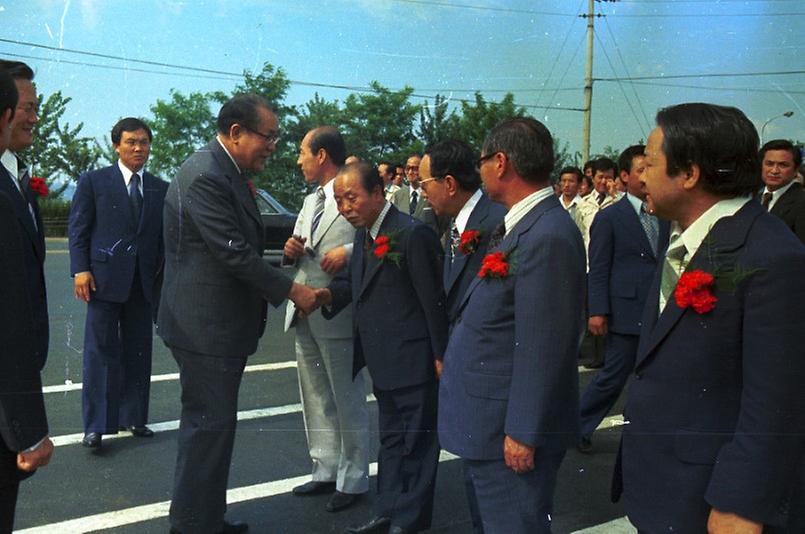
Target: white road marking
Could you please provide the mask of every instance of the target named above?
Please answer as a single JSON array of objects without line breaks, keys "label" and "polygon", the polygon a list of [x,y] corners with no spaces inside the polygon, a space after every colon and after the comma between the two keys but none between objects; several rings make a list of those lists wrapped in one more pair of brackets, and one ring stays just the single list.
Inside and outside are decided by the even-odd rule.
[{"label": "white road marking", "polygon": [[637,530],[629,521],[625,516],[605,523],[573,532],[572,534],[636,534]]}]

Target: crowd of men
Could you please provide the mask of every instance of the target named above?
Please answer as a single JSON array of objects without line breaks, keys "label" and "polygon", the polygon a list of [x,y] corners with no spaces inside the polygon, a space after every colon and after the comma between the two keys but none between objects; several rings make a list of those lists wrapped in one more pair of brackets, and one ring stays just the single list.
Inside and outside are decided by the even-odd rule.
[{"label": "crowd of men", "polygon": [[[280,136],[276,111],[259,95],[238,95],[218,112],[216,137],[186,160],[169,184],[145,171],[153,134],[143,120],[125,117],[112,128],[111,139],[119,158],[112,166],[80,175],[69,219],[70,263],[77,298],[87,302],[83,380],[84,447],[102,447],[102,436],[124,430],[144,439],[154,434],[147,426],[152,322],[178,364],[182,394],[177,458],[170,512],[171,533],[246,532],[247,524],[225,520],[227,483],[236,429],[238,392],[244,369],[265,329],[267,305],[286,305],[285,330],[294,332],[300,391],[311,462],[311,480],[293,489],[294,496],[329,494],[327,512],[345,510],[369,491],[370,432],[365,393],[369,383],[378,402],[378,474],[370,518],[345,532],[405,534],[430,528],[440,449],[459,455],[475,533],[550,533],[556,477],[568,447],[593,452],[592,434],[630,382],[622,440],[614,471],[612,499],[622,499],[628,517],[641,532],[805,532],[805,397],[798,393],[805,380],[805,333],[797,319],[805,310],[805,194],[800,183],[801,151],[786,140],[772,140],[760,148],[756,129],[739,109],[708,104],[683,104],[661,109],[646,145],[629,146],[615,162],[605,157],[562,170],[553,184],[553,139],[544,124],[526,116],[503,121],[490,131],[479,154],[459,139],[437,142],[399,166],[385,160],[376,166],[350,155],[336,126],[314,127],[300,140],[298,166],[313,191],[306,198],[284,249],[283,268],[263,260],[263,228],[248,173],[263,169]],[[2,285],[2,390],[0,410],[0,532],[11,532],[19,482],[51,458],[40,376],[47,354],[48,331],[42,222],[30,173],[16,152],[30,146],[38,117],[32,70],[22,62],[0,62],[0,275],[26,283]],[[594,338],[600,371],[581,395],[578,389],[578,364],[584,331]]]}]

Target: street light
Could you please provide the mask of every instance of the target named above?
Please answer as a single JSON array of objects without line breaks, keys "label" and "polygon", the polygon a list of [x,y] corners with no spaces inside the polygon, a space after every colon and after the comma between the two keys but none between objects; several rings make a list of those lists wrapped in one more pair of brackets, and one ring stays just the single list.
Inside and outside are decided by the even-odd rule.
[{"label": "street light", "polygon": [[763,144],[764,134],[766,126],[773,121],[779,118],[784,117],[789,118],[794,115],[794,111],[787,111],[772,117],[767,120],[763,125],[761,129],[760,140],[761,145]]}]

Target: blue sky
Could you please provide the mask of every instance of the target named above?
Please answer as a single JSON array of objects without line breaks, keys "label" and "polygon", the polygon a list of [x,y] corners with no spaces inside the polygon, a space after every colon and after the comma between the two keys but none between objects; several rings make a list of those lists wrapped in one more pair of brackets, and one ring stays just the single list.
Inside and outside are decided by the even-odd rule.
[{"label": "blue sky", "polygon": [[[245,69],[258,70],[266,61],[283,68],[292,81],[366,87],[372,79],[394,89],[411,84],[419,95],[448,94],[454,99],[467,98],[477,89],[489,100],[500,99],[506,89],[536,117],[573,150],[580,150],[582,114],[560,108],[581,108],[585,53],[585,21],[576,15],[586,12],[588,0],[240,0],[161,1],[39,0],[18,1],[0,0],[0,39],[237,73]],[[602,78],[794,71],[805,71],[805,7],[800,0],[625,0],[596,4],[596,10],[608,16],[596,19],[594,76]],[[636,84],[595,81],[592,126],[592,153],[608,145],[622,148],[648,135],[657,108],[684,101],[704,101],[737,106],[760,128],[767,119],[791,110],[794,117],[776,119],[766,127],[766,138],[783,137],[805,140],[805,73],[784,76],[702,77],[643,80]],[[15,54],[35,68],[39,91],[48,94],[58,90],[71,97],[67,118],[70,123],[84,121],[86,134],[103,137],[120,116],[150,116],[149,106],[174,88],[183,92],[233,89],[236,80],[180,76],[178,70],[100,58],[0,41],[0,58]],[[350,92],[293,84],[287,102],[302,105],[317,91],[327,99],[344,99]],[[69,61],[111,66],[117,69],[75,65]]]}]

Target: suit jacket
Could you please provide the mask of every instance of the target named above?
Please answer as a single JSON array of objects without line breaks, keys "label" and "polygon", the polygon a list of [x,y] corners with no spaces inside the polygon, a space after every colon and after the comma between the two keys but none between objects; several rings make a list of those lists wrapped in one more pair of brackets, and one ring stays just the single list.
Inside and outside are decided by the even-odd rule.
[{"label": "suit jacket", "polygon": [[[434,359],[442,359],[447,341],[447,321],[441,277],[441,247],[434,233],[423,224],[391,206],[381,226],[379,235],[389,235],[394,241],[390,252],[400,252],[399,266],[388,258],[381,261],[364,248],[366,228],[356,230],[352,260],[347,271],[338,274],[329,286],[333,297],[331,309],[323,308],[322,312],[326,318],[332,317],[351,302],[354,306],[353,321],[354,354],[353,373],[357,374],[364,365],[368,368],[375,387],[388,391],[424,383],[435,378]],[[366,255],[366,275],[363,268],[364,255]]]},{"label": "suit jacket", "polygon": [[794,232],[801,242],[805,243],[805,191],[799,183],[793,183],[789,189],[776,201],[770,212],[783,220],[788,227]]},{"label": "suit jacket", "polygon": [[[641,321],[647,295],[657,267],[661,263],[653,252],[639,218],[628,198],[624,197],[597,214],[592,224],[589,251],[588,296],[589,316],[600,315],[608,317],[608,330],[616,333],[636,336],[640,334]],[[660,220],[658,249],[661,259],[668,244],[670,223]]]},{"label": "suit jacket", "polygon": [[574,214],[574,219],[581,233],[584,243],[586,252],[589,253],[591,227],[595,218],[599,212],[615,203],[622,198],[623,193],[619,193],[614,197],[607,194],[601,204],[597,203],[598,192],[594,190],[581,200]]},{"label": "suit jacket", "polygon": [[[47,435],[48,431],[40,374],[40,364],[36,355],[38,343],[31,300],[25,283],[20,283],[27,275],[27,250],[31,247],[28,236],[23,236],[19,226],[17,210],[11,198],[5,193],[0,192],[0,276],[6,282],[0,286],[0,300],[3,304],[0,308],[0,346],[4,347],[0,353],[0,439],[10,451],[19,452],[34,445]],[[21,472],[10,469],[5,461],[0,464],[0,485],[7,485],[27,476]],[[0,180],[8,180],[8,174],[0,167]],[[19,197],[19,191],[13,193]]]},{"label": "suit jacket", "polygon": [[[47,357],[49,341],[49,324],[44,270],[45,252],[45,244],[43,224],[39,211],[36,194],[28,187],[23,196],[12,181],[13,179],[4,167],[0,164],[0,193],[5,193],[11,203],[22,240],[22,249],[25,266],[25,275],[24,280],[31,306],[36,344],[33,357],[36,361],[39,369],[44,367]],[[29,202],[33,210],[35,222],[31,217]]]},{"label": "suit jacket", "polygon": [[505,207],[490,200],[486,195],[482,194],[469,217],[465,230],[480,230],[480,241],[475,251],[466,255],[459,250],[454,260],[452,256],[449,236],[447,240],[444,267],[444,284],[447,301],[447,307],[448,319],[451,325],[455,322],[458,316],[458,307],[466,290],[479,271],[483,257],[486,253],[490,238],[495,229],[503,219],[506,213]]},{"label": "suit jacket", "polygon": [[138,267],[144,295],[149,302],[153,301],[156,276],[163,264],[162,210],[168,184],[150,173],[142,172],[143,202],[139,225],[135,227],[135,217],[131,209],[129,194],[119,167],[117,163],[111,166],[82,174],[73,197],[68,227],[71,270],[73,276],[79,272],[91,271],[97,288],[93,296],[101,300],[120,303],[128,300],[136,268]]},{"label": "suit jacket", "polygon": [[[765,213],[757,201],[750,201],[733,216],[719,219],[687,266],[687,271],[698,269],[718,274],[714,294],[718,299],[713,310],[703,314],[680,308],[672,297],[658,318],[658,304],[661,270],[657,272],[647,302],[634,374],[624,415],[627,420],[622,439],[622,475],[626,512],[639,529],[649,532],[704,532],[710,506],[770,525],[785,525],[794,514],[805,514],[805,502],[791,502],[794,485],[802,486],[805,397],[802,392],[805,370],[802,348],[805,344],[805,330],[798,319],[805,315],[805,247],[775,218]],[[616,490],[621,473],[616,471]]]},{"label": "suit jacket", "polygon": [[[412,216],[421,221],[434,230],[439,238],[441,239],[447,227],[448,219],[444,217],[438,217],[427,199],[422,199],[420,190],[420,195],[417,200],[417,205]],[[393,193],[390,201],[397,209],[403,213],[408,214],[410,209],[410,197],[411,193],[410,186],[403,186]]]},{"label": "suit jacket", "polygon": [[540,450],[562,450],[577,443],[579,429],[578,384],[577,361],[583,323],[582,313],[585,265],[583,245],[579,230],[554,195],[535,205],[509,232],[499,246],[489,252],[502,251],[511,267],[509,275],[500,279],[473,278],[459,306],[459,316],[452,330],[440,382],[438,423],[440,443],[444,449],[467,459],[490,460],[503,458],[503,442],[506,435]]},{"label": "suit jacket", "polygon": [[[354,227],[339,214],[334,198],[326,198],[323,213],[316,232],[315,239],[311,235],[311,225],[317,198],[316,194],[312,193],[306,196],[294,228],[294,235],[307,237],[306,245],[314,251],[315,255],[305,254],[294,262],[298,268],[294,281],[314,287],[326,287],[334,277],[321,270],[320,263],[325,253],[340,246],[353,243],[355,232]],[[352,334],[352,307],[348,306],[334,318],[326,320],[318,310],[307,316],[308,324],[315,338],[349,338]],[[295,323],[296,314],[296,305],[288,300],[285,321],[285,332]]]},{"label": "suit jacket", "polygon": [[165,268],[157,330],[167,345],[188,351],[209,355],[242,357],[256,352],[258,340],[264,331],[266,318],[266,300],[277,306],[285,300],[293,282],[262,258],[264,232],[258,208],[245,180],[218,141],[214,140],[187,159],[169,186],[164,207]]}]

